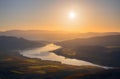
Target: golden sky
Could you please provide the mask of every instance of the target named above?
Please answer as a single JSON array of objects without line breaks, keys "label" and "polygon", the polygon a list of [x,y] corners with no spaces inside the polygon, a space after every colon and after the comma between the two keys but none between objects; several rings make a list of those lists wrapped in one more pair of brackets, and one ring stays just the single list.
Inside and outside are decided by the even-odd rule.
[{"label": "golden sky", "polygon": [[14,29],[23,30],[55,30],[55,31],[59,30],[77,32],[120,32],[120,4],[119,6],[120,1],[118,0],[1,0],[0,3],[0,30],[16,30]]}]

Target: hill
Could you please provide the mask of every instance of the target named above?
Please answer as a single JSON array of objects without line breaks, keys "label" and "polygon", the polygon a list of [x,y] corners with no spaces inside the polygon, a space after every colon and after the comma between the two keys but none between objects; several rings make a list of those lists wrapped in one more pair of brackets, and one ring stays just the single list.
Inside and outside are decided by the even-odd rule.
[{"label": "hill", "polygon": [[120,35],[113,35],[109,36],[102,36],[89,38],[79,39],[70,40],[56,43],[57,44],[62,46],[63,48],[60,49],[55,51],[56,53],[57,54],[72,58],[74,58],[90,62],[96,64],[107,66],[116,67],[120,67],[120,63],[118,61],[120,57]]},{"label": "hill", "polygon": [[102,46],[120,46],[120,35],[111,35],[107,36],[99,36],[88,38],[81,38],[70,40],[59,42],[55,43],[58,44],[64,47],[68,47],[71,46],[69,47],[74,46],[72,47],[79,46],[85,46],[83,45],[92,46],[97,46],[95,45]]},{"label": "hill", "polygon": [[41,42],[43,41],[39,42],[27,40],[23,38],[20,38],[8,36],[0,36],[0,50],[17,50],[31,48],[40,46],[45,45],[45,42]]}]

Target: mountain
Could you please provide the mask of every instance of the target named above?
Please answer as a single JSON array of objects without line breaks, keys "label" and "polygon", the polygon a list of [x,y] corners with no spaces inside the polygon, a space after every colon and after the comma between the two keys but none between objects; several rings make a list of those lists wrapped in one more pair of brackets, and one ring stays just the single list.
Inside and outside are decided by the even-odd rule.
[{"label": "mountain", "polygon": [[90,62],[96,64],[105,66],[116,67],[120,67],[120,62],[118,62],[118,61],[120,57],[120,35],[112,35],[108,36],[101,36],[88,38],[78,39],[71,40],[55,43],[57,44],[61,46],[62,46],[62,48],[58,50],[55,51],[56,54],[62,55],[67,57],[74,58]]},{"label": "mountain", "polygon": [[24,49],[36,47],[40,46],[45,45],[45,42],[41,42],[43,41],[39,42],[27,40],[23,38],[20,38],[8,36],[0,36],[0,50],[13,50]]},{"label": "mountain", "polygon": [[68,33],[60,31],[54,31],[40,30],[25,30],[27,31],[21,30],[9,30],[11,31],[0,32],[0,36],[9,36],[20,37],[30,40],[36,40],[34,41],[38,40],[36,41],[42,40],[46,41],[53,42],[64,40],[75,38],[78,36],[78,35],[70,33]]},{"label": "mountain", "polygon": [[93,46],[97,46],[95,45],[102,46],[120,46],[120,35],[112,35],[108,36],[100,36],[88,38],[81,38],[70,40],[59,42],[55,43],[58,44],[64,47],[70,47],[68,46],[72,47],[71,46],[75,47],[76,46],[81,46],[79,45],[84,46],[84,45]]},{"label": "mountain", "polygon": [[75,33],[60,31],[54,31],[40,30],[10,30],[8,31],[0,32],[0,36],[11,36],[20,37],[30,40],[42,40],[52,42],[56,42],[61,41],[68,40],[76,38],[85,38],[97,36],[101,36],[112,35],[116,35],[120,34],[119,32],[113,32],[99,33],[90,32],[88,33]]}]

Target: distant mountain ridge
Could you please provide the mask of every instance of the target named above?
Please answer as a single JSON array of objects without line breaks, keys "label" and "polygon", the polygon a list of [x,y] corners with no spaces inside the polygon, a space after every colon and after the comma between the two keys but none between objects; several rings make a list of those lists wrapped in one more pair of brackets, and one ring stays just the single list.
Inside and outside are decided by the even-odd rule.
[{"label": "distant mountain ridge", "polygon": [[8,31],[0,32],[0,36],[11,36],[20,37],[30,40],[42,40],[51,42],[55,42],[67,40],[78,38],[87,38],[96,36],[100,36],[113,35],[119,35],[120,33],[118,32],[112,32],[98,33],[93,32],[83,33],[74,33],[59,31],[54,31],[40,30],[10,30]]},{"label": "distant mountain ridge", "polygon": [[106,36],[99,36],[87,38],[79,38],[71,40],[64,41],[56,43],[57,44],[62,45],[64,48],[64,46],[67,47],[68,45],[68,47],[72,45],[72,46],[83,45],[87,45],[92,46],[90,45],[94,46],[98,45],[99,46],[115,46],[113,45],[118,46],[120,46],[120,35],[110,35]]}]

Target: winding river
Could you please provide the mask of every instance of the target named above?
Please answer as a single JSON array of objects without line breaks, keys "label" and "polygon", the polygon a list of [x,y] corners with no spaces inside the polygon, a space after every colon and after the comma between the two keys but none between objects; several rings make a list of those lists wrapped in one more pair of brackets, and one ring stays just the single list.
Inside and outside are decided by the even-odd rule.
[{"label": "winding river", "polygon": [[99,65],[93,64],[89,62],[84,61],[75,59],[67,58],[63,56],[60,56],[54,53],[55,52],[51,52],[49,51],[53,51],[57,49],[61,48],[61,46],[58,46],[54,44],[48,44],[48,45],[38,48],[36,48],[28,50],[24,50],[21,52],[19,53],[22,55],[26,57],[33,58],[38,58],[44,60],[57,61],[62,63],[63,64],[72,65],[81,66],[85,65],[94,66],[101,67],[105,69],[110,69],[110,67],[101,66]]}]

